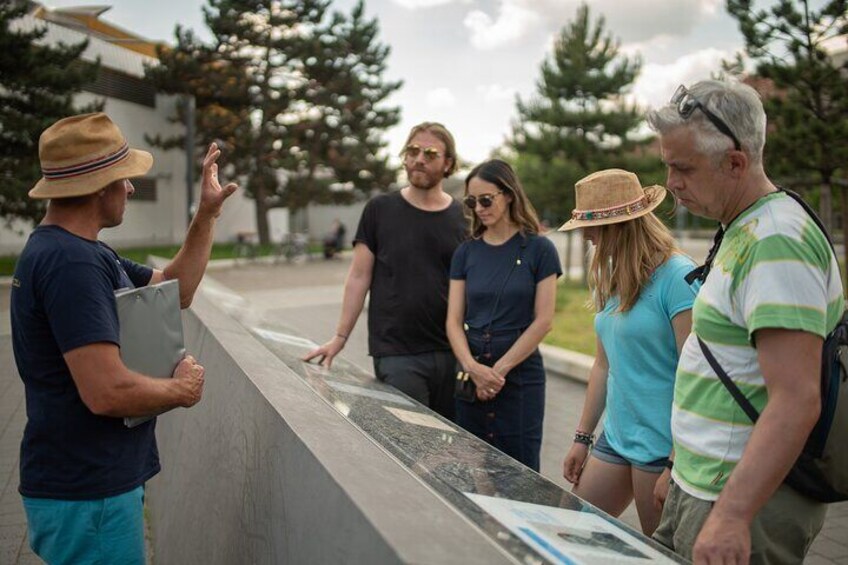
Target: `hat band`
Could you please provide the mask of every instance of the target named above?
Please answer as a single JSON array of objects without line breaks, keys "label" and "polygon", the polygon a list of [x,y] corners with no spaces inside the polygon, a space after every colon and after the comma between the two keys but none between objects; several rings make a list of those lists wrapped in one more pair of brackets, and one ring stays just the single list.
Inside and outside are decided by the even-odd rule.
[{"label": "hat band", "polygon": [[572,217],[573,220],[597,220],[626,215],[630,215],[640,211],[648,207],[649,201],[647,194],[634,201],[613,207],[594,210],[573,210]]},{"label": "hat band", "polygon": [[59,180],[76,177],[83,175],[92,173],[109,167],[123,160],[129,156],[129,148],[127,143],[125,142],[122,147],[115,152],[88,162],[65,167],[46,168],[42,167],[42,174],[45,179],[50,180]]}]

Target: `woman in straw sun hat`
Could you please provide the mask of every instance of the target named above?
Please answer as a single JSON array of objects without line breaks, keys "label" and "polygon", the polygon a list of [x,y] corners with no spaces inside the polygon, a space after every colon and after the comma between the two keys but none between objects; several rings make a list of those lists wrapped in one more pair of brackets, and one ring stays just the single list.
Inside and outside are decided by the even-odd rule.
[{"label": "woman in straw sun hat", "polygon": [[[670,232],[653,212],[667,194],[662,186],[643,187],[635,174],[617,168],[595,172],[576,183],[576,210],[559,231],[580,229],[595,249],[589,275],[596,315],[597,354],[590,375],[586,398],[574,441],[563,463],[563,476],[575,485],[572,492],[616,517],[635,499],[643,532],[649,536],[657,526],[668,482],[672,447],[670,425],[673,388],[679,352],[691,329],[691,310],[695,292],[683,278],[695,265],[680,252]],[[594,431],[606,408],[603,431],[595,442]]]}]

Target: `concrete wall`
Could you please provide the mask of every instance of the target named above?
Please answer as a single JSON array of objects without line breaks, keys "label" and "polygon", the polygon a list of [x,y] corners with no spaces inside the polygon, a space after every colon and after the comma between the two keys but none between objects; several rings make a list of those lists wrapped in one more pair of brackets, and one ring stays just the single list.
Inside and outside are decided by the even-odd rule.
[{"label": "concrete wall", "polygon": [[164,471],[147,484],[154,562],[162,564],[301,563],[506,563],[513,562],[478,530],[320,398],[280,360],[202,295],[184,316],[187,348],[207,369],[203,402],[189,410],[179,409],[161,417],[157,432]]}]

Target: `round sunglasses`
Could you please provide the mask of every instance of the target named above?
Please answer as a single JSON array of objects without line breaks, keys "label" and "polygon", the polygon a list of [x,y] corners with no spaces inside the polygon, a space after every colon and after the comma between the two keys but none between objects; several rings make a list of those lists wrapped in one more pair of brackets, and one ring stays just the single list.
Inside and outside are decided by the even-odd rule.
[{"label": "round sunglasses", "polygon": [[484,194],[477,197],[470,195],[466,196],[463,201],[466,207],[472,210],[475,210],[478,202],[483,208],[490,208],[494,202],[495,197],[503,193],[500,191],[493,194]]}]

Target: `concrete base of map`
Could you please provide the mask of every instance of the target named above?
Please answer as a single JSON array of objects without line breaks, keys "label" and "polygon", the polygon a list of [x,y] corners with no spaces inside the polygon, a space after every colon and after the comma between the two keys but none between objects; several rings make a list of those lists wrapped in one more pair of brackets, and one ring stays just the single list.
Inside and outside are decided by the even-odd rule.
[{"label": "concrete base of map", "polygon": [[244,563],[511,563],[507,554],[311,390],[304,381],[206,297],[198,295],[192,309],[184,314],[187,350],[207,368],[203,402],[191,409],[179,409],[160,417],[157,432],[163,471],[148,483],[147,495],[154,563]]}]

